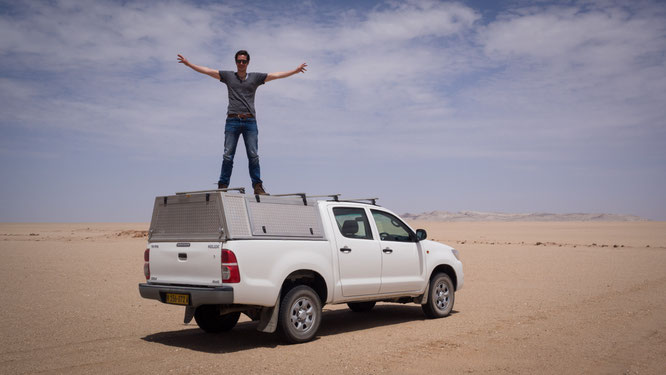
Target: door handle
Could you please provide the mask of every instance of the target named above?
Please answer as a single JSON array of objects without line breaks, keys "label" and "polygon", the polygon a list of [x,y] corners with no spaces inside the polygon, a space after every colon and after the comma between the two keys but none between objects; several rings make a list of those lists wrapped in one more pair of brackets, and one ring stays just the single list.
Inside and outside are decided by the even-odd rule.
[{"label": "door handle", "polygon": [[393,250],[392,249],[387,247],[388,248],[383,249],[382,251],[387,254],[389,254],[393,252]]},{"label": "door handle", "polygon": [[348,253],[351,252],[352,249],[347,246],[345,246],[339,249],[339,250],[344,253]]}]

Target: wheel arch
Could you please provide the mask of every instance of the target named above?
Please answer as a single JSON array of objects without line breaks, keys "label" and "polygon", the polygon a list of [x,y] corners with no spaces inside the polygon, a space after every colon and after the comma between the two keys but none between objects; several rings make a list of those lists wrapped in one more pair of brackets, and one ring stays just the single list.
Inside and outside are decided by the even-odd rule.
[{"label": "wheel arch", "polygon": [[307,269],[301,269],[292,272],[284,279],[280,291],[280,295],[283,296],[291,289],[299,285],[306,285],[312,288],[317,294],[321,302],[322,306],[326,303],[328,296],[328,287],[324,278],[321,274],[313,270]]},{"label": "wheel arch", "polygon": [[454,285],[454,290],[457,291],[458,287],[458,282],[456,273],[452,266],[451,266],[447,264],[441,264],[437,266],[436,266],[431,273],[430,276],[429,280],[430,280],[438,273],[444,273],[448,275],[451,279]]}]

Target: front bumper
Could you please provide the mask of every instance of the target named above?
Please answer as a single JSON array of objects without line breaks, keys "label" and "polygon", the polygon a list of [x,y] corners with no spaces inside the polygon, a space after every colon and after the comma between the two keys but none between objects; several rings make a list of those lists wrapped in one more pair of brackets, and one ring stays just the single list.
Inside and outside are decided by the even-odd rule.
[{"label": "front bumper", "polygon": [[201,287],[179,286],[142,283],[138,285],[141,297],[148,299],[154,299],[166,303],[166,293],[185,294],[190,296],[188,306],[195,307],[202,305],[206,305],[233,304],[233,287],[229,286],[213,287]]},{"label": "front bumper", "polygon": [[458,261],[458,262],[459,263],[454,266],[454,270],[456,274],[457,281],[455,290],[457,291],[461,290],[464,284],[464,277],[463,266],[462,262]]}]

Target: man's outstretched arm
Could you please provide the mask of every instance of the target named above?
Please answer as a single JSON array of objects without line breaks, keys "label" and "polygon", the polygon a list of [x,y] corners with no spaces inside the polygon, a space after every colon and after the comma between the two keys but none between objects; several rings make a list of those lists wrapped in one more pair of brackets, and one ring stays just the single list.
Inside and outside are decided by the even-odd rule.
[{"label": "man's outstretched arm", "polygon": [[306,70],[307,65],[306,63],[302,63],[302,64],[292,71],[282,72],[269,73],[266,78],[264,82],[268,82],[272,80],[284,78],[291,76],[298,73],[304,73],[307,69]]},{"label": "man's outstretched arm", "polygon": [[178,54],[178,62],[183,64],[187,66],[200,73],[208,75],[218,80],[220,80],[220,75],[218,70],[216,70],[206,67],[196,65],[189,62],[185,57],[180,54]]}]

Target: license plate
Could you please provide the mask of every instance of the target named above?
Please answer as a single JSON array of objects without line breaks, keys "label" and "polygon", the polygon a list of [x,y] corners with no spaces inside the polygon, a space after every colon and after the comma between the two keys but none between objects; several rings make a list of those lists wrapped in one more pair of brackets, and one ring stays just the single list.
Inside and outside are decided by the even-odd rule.
[{"label": "license plate", "polygon": [[191,297],[187,294],[179,294],[167,293],[165,302],[169,304],[185,305],[189,305],[189,297]]}]

